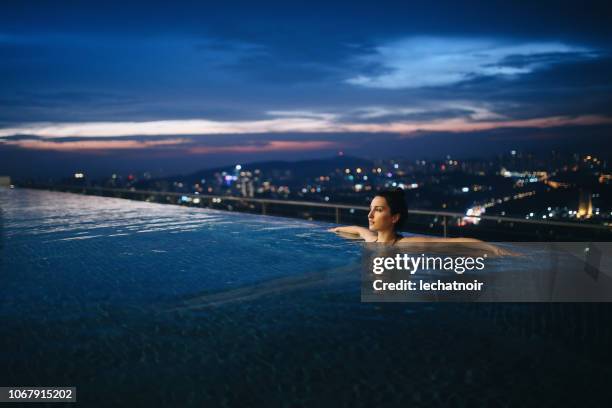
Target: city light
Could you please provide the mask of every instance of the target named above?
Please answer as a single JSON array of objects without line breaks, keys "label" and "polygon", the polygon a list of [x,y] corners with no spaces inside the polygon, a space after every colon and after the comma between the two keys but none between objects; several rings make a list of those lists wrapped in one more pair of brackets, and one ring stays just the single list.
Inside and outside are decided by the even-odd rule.
[{"label": "city light", "polygon": [[[123,176],[117,173],[109,173],[105,187],[134,189],[148,189],[165,188],[178,193],[178,203],[207,204],[211,201],[191,198],[195,195],[208,193],[223,196],[281,199],[302,199],[329,202],[332,196],[339,203],[362,203],[371,199],[370,191],[379,191],[386,188],[400,188],[406,191],[408,199],[415,208],[461,212],[462,208],[469,208],[465,219],[459,218],[458,225],[474,224],[479,214],[485,211],[503,216],[548,220],[588,221],[595,219],[602,222],[612,219],[609,208],[605,204],[605,195],[601,193],[602,184],[612,181],[606,162],[587,156],[569,156],[567,160],[547,163],[543,161],[532,162],[529,155],[512,154],[510,150],[505,159],[467,160],[460,163],[453,159],[427,161],[418,159],[413,161],[379,160],[375,164],[343,165],[306,175],[303,170],[273,169],[246,171],[246,165],[237,164],[198,175],[192,179],[175,176],[168,184],[156,186],[149,170],[136,173],[146,175],[141,178],[131,174]],[[578,210],[551,204],[556,201],[549,194],[560,189],[570,200],[580,192]],[[72,174],[75,185],[94,185],[97,181],[80,171]],[[575,180],[582,173],[596,182],[585,188]],[[515,200],[527,200],[520,206],[530,208],[523,210],[513,206]],[[150,185],[141,184],[150,180]],[[216,197],[212,202],[221,202]]]},{"label": "city light", "polygon": [[467,209],[466,211],[466,217],[463,218],[463,223],[460,225],[471,224],[477,225],[480,221],[481,219],[477,217],[479,216],[486,212],[486,209],[481,206],[477,206]]}]

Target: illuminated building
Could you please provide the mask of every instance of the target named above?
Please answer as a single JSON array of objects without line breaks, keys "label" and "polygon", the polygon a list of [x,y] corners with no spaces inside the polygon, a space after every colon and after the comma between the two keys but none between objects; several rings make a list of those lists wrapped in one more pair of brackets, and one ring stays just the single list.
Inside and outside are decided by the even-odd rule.
[{"label": "illuminated building", "polygon": [[577,218],[590,218],[592,215],[592,206],[591,195],[590,191],[581,189],[579,193],[579,205],[577,214]]}]

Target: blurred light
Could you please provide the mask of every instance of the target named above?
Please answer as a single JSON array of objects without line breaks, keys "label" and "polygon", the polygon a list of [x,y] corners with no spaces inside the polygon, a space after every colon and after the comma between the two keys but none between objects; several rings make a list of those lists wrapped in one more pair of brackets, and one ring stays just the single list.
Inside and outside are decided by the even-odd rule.
[{"label": "blurred light", "polygon": [[243,167],[239,164],[238,163],[235,167],[236,170],[241,170],[242,168]]},{"label": "blurred light", "polygon": [[487,210],[484,207],[480,206],[476,206],[471,208],[470,208],[466,211],[466,215],[467,217],[462,218],[462,223],[463,225],[470,224],[479,224],[479,223],[481,219],[477,217],[481,215]]},{"label": "blurred light", "polygon": [[469,192],[469,187],[463,187],[462,190],[462,192],[466,193]]},{"label": "blurred light", "polygon": [[74,176],[75,179],[80,179],[84,178],[84,173],[75,173]]}]

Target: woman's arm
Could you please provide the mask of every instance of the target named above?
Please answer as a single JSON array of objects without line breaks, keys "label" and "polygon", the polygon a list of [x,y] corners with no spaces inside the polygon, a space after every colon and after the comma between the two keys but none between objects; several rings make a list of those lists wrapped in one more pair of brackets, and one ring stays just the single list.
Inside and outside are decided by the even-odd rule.
[{"label": "woman's arm", "polygon": [[493,255],[502,256],[516,256],[517,254],[492,244],[490,244],[480,240],[472,238],[449,238],[427,237],[406,237],[398,242],[405,243],[464,243],[473,244],[469,247],[477,248],[481,250],[490,251]]},{"label": "woman's arm", "polygon": [[372,242],[377,238],[377,234],[373,232],[366,228],[357,226],[344,226],[340,227],[330,228],[328,231],[337,233],[353,235],[360,237],[368,242]]}]

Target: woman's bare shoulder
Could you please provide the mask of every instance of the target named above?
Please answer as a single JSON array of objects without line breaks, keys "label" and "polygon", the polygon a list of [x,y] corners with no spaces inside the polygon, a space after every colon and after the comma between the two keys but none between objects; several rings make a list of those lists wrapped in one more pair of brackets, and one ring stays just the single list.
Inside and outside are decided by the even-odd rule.
[{"label": "woman's bare shoulder", "polygon": [[378,238],[378,236],[377,234],[370,231],[368,231],[362,235],[362,237],[365,241],[366,242],[376,242]]}]

